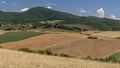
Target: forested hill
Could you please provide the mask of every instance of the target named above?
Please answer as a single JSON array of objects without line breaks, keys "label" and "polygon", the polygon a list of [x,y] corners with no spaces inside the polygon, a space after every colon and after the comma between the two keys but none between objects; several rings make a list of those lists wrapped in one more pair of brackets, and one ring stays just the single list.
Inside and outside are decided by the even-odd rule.
[{"label": "forested hill", "polygon": [[[36,8],[32,8],[27,11],[23,12],[4,12],[0,11],[0,29],[22,29],[26,28],[28,29],[35,28],[39,29],[40,28],[53,28],[65,30],[79,31],[84,30],[120,30],[120,22],[119,20],[115,20],[103,18],[91,17],[82,17],[67,13],[54,10],[49,9],[42,7],[34,7]],[[43,23],[44,22],[46,23]]]},{"label": "forested hill", "polygon": [[23,12],[2,12],[1,10],[0,15],[0,21],[7,22],[14,22],[12,23],[17,22],[17,23],[22,22],[28,22],[29,20],[29,22],[33,21],[37,21],[50,20],[68,20],[76,18],[79,18],[79,16],[77,16],[70,14],[58,11],[49,9],[42,7],[34,7],[36,8],[32,8],[27,11]]}]

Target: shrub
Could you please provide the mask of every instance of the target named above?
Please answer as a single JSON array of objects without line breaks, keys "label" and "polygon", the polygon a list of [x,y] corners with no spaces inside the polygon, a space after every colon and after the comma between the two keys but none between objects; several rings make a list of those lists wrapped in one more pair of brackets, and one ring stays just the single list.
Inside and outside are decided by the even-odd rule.
[{"label": "shrub", "polygon": [[89,36],[88,39],[99,39],[97,37],[93,37]]},{"label": "shrub", "polygon": [[65,54],[61,54],[58,56],[70,58],[71,57],[72,59],[72,56]]},{"label": "shrub", "polygon": [[83,59],[87,60],[93,60],[91,56],[88,56]]},{"label": "shrub", "polygon": [[112,62],[114,63],[119,62],[117,61],[119,60],[114,57],[111,56],[105,59],[106,62]]},{"label": "shrub", "polygon": [[30,50],[27,48],[21,48],[17,51],[21,51],[31,53],[35,53],[35,51]]},{"label": "shrub", "polygon": [[39,50],[35,53],[42,54],[44,54],[44,51],[43,50]]},{"label": "shrub", "polygon": [[3,48],[1,45],[0,48]]},{"label": "shrub", "polygon": [[47,50],[43,51],[45,52],[45,54],[49,55],[53,55],[51,51]]},{"label": "shrub", "polygon": [[74,56],[70,56],[65,54],[59,54],[53,53],[49,50],[41,50],[35,51],[37,50],[31,50],[27,48],[21,48],[17,51],[21,51],[30,53],[41,54],[49,55],[54,56],[59,56],[63,57],[76,58]]},{"label": "shrub", "polygon": [[98,61],[105,62],[106,62],[105,59],[101,58],[99,58]]}]

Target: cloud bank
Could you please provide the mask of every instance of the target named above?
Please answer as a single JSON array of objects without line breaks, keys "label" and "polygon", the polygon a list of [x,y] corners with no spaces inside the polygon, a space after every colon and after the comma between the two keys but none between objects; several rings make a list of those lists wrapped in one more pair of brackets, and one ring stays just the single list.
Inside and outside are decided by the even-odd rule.
[{"label": "cloud bank", "polygon": [[118,18],[114,15],[112,14],[111,13],[110,18],[116,20],[120,20],[120,18]]}]

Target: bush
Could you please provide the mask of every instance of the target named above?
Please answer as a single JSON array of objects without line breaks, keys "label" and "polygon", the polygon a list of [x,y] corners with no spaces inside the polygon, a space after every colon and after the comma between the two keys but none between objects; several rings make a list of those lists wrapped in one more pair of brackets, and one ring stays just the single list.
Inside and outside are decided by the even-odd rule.
[{"label": "bush", "polygon": [[44,51],[43,50],[39,50],[35,53],[42,54],[44,54]]},{"label": "bush", "polygon": [[68,57],[66,58],[73,57],[66,54],[60,54],[59,56],[64,57]]},{"label": "bush", "polygon": [[3,48],[1,45],[0,48]]},{"label": "bush", "polygon": [[89,36],[88,39],[99,39],[97,37],[93,37]]},{"label": "bush", "polygon": [[35,51],[30,50],[27,48],[21,48],[17,51],[21,51],[31,53],[35,53]]},{"label": "bush", "polygon": [[47,50],[43,51],[45,52],[45,54],[49,55],[53,55],[53,53],[51,51]]},{"label": "bush", "polygon": [[106,63],[107,62],[111,62],[115,63],[118,62],[118,58],[117,60],[115,57],[109,56],[111,57],[105,58]]},{"label": "bush", "polygon": [[17,51],[21,51],[30,53],[41,54],[49,55],[54,56],[58,56],[65,57],[76,58],[74,56],[70,56],[65,54],[60,54],[52,53],[51,51],[47,50],[41,50],[35,51],[37,50],[31,50],[27,48],[21,48]]},{"label": "bush", "polygon": [[99,58],[98,61],[105,62],[106,62],[105,59],[101,58]]},{"label": "bush", "polygon": [[82,57],[82,59],[88,60],[92,60],[94,59],[90,56],[86,56],[88,57]]}]

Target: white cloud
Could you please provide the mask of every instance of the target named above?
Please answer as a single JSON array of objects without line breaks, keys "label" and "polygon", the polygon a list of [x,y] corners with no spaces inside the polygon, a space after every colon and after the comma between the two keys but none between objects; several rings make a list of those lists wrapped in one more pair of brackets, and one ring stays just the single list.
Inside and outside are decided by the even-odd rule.
[{"label": "white cloud", "polygon": [[86,13],[88,11],[84,10],[86,9],[80,8],[75,9],[82,13]]},{"label": "white cloud", "polygon": [[81,13],[86,13],[87,11],[82,8],[80,10]]},{"label": "white cloud", "polygon": [[6,4],[8,2],[4,1],[1,1],[0,3],[2,4]]},{"label": "white cloud", "polygon": [[102,8],[101,8],[97,10],[97,13],[98,17],[104,17],[105,15],[104,9]]},{"label": "white cloud", "polygon": [[52,7],[56,5],[56,4],[52,3],[54,4],[49,3],[48,5],[47,3],[47,8],[50,9],[54,8]]},{"label": "white cloud", "polygon": [[48,9],[52,9],[52,6],[48,5],[47,7]]},{"label": "white cloud", "polygon": [[112,19],[116,20],[120,20],[120,19],[115,16],[116,15],[111,14],[110,17]]},{"label": "white cloud", "polygon": [[24,12],[30,9],[28,8],[24,8],[19,10],[21,11],[19,12]]}]

